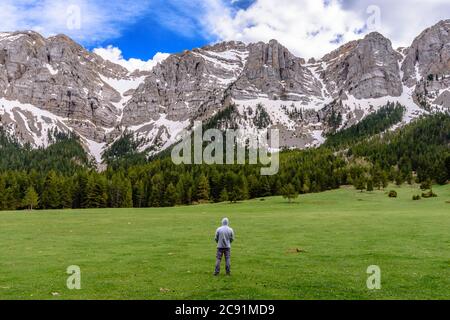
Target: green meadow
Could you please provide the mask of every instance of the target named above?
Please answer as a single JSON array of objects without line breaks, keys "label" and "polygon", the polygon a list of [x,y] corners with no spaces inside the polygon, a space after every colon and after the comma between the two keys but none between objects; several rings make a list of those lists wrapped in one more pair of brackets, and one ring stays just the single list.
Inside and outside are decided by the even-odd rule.
[{"label": "green meadow", "polygon": [[[226,203],[170,208],[140,209],[118,209],[0,212],[0,299],[351,299],[450,299],[450,185],[433,188],[438,198],[413,201],[411,196],[422,193],[417,186],[392,187],[384,191],[360,192],[350,187],[324,193],[303,195],[290,204],[280,197],[253,200],[234,204]],[[225,215],[229,218],[237,236],[232,251],[232,277],[212,277],[215,260],[214,232]],[[81,290],[69,290],[66,285],[67,267],[75,264],[81,268]],[[369,290],[366,285],[367,267],[377,265],[381,270],[381,290]],[[392,189],[398,191],[398,199],[389,198],[386,192]]]}]

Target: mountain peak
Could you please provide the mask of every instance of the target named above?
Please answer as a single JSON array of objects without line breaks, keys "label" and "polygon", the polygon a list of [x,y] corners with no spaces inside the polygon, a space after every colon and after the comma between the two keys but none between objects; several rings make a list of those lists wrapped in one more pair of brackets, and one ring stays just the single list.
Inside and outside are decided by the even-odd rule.
[{"label": "mountain peak", "polygon": [[[410,108],[409,119],[419,114],[422,106],[427,104],[444,106],[448,104],[450,79],[443,76],[450,74],[450,20],[445,20],[423,32],[410,47],[399,52],[394,50],[390,41],[380,33],[373,32],[360,39],[344,44],[319,60],[311,59],[308,63],[293,54],[275,38],[267,42],[247,43],[236,41],[225,41],[172,55],[147,73],[130,75],[128,70],[88,51],[64,34],[56,35],[46,39],[32,31],[0,33],[0,99],[10,102],[0,105],[0,125],[8,128],[11,133],[36,146],[46,146],[47,131],[56,128],[77,133],[86,146],[98,161],[102,149],[106,147],[128,128],[154,152],[159,152],[175,142],[180,131],[189,128],[193,121],[208,121],[221,110],[231,105],[238,105],[231,120],[236,127],[254,128],[276,126],[280,128],[284,147],[302,148],[320,143],[320,133],[329,131],[329,120],[332,111],[342,113],[342,127],[353,124],[389,101],[400,102]],[[424,78],[432,74],[434,81],[423,82]]]},{"label": "mountain peak", "polygon": [[201,48],[202,50],[209,51],[224,51],[228,50],[239,49],[238,50],[246,48],[246,44],[240,41],[222,41],[224,42],[219,42],[214,44],[205,46]]},{"label": "mountain peak", "polygon": [[375,31],[368,34],[364,37],[364,39],[358,41],[372,40],[381,41],[385,41],[391,43],[391,41],[386,37],[382,34],[376,31]]},{"label": "mountain peak", "polygon": [[281,44],[277,41],[279,40],[273,39],[271,39],[268,43],[271,45],[276,45]]},{"label": "mountain peak", "polygon": [[438,22],[435,26],[450,26],[450,19],[445,19],[447,20],[442,20]]},{"label": "mountain peak", "polygon": [[[404,79],[408,86],[412,86],[423,78],[440,77],[450,75],[450,20],[443,20],[426,29],[415,39],[410,47],[406,50],[407,54],[402,69],[404,72]],[[447,88],[447,83],[450,79],[445,79],[439,82],[435,81],[427,84],[431,87],[424,90],[423,94],[428,93],[429,90],[436,90],[441,91]]]},{"label": "mountain peak", "polygon": [[0,35],[0,41],[3,40],[15,41],[20,39],[24,37],[30,38],[36,41],[44,41],[45,39],[42,35],[34,31],[28,30],[22,30],[24,31],[6,32],[1,32]]}]

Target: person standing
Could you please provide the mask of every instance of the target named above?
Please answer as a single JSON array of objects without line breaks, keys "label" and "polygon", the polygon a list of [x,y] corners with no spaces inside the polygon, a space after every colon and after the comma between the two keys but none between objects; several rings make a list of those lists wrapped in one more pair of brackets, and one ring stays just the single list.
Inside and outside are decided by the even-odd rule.
[{"label": "person standing", "polygon": [[226,268],[226,274],[231,276],[231,244],[234,240],[234,233],[233,229],[229,227],[229,219],[225,217],[222,221],[222,226],[216,230],[215,239],[217,246],[216,262],[214,275],[217,276],[220,272],[222,257],[225,256]]}]

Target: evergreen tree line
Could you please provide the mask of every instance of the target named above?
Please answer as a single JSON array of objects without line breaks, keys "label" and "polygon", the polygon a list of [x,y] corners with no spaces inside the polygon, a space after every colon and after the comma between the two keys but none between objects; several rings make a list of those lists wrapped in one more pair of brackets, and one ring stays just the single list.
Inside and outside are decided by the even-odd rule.
[{"label": "evergreen tree line", "polygon": [[[235,201],[284,194],[288,185],[290,194],[317,192],[334,189],[342,185],[352,184],[360,190],[386,187],[389,182],[399,183],[432,181],[446,184],[450,175],[450,116],[446,114],[437,114],[420,119],[401,129],[394,132],[389,132],[367,138],[364,131],[355,134],[355,143],[343,150],[338,147],[326,145],[316,149],[284,151],[280,155],[280,172],[273,176],[260,176],[260,165],[174,165],[170,157],[157,158],[147,163],[132,165],[122,165],[117,161],[105,171],[100,173],[86,166],[73,163],[70,169],[55,162],[54,167],[49,170],[39,170],[25,166],[20,169],[0,169],[0,210],[9,210],[33,208],[40,209],[80,208],[165,207],[205,202]],[[380,117],[381,122],[386,121],[384,117]]]},{"label": "evergreen tree line", "polygon": [[[351,127],[330,135],[327,138],[325,145],[331,148],[341,148],[350,146],[362,140],[383,132],[387,130],[402,120],[406,108],[398,103],[389,103],[374,113],[370,114],[357,124]],[[339,126],[342,119],[342,117],[336,116],[334,109],[331,116],[330,122]]]},{"label": "evergreen tree line", "polygon": [[42,147],[35,149],[29,144],[22,146],[13,138],[5,132],[0,125],[0,172],[11,170],[24,170],[29,171],[33,169],[39,172],[47,172],[52,169],[64,173],[72,173],[81,168],[93,168],[94,164],[90,162],[86,153],[79,142],[78,138],[71,134],[62,133],[57,131],[48,131],[46,139],[52,144],[47,148]]}]

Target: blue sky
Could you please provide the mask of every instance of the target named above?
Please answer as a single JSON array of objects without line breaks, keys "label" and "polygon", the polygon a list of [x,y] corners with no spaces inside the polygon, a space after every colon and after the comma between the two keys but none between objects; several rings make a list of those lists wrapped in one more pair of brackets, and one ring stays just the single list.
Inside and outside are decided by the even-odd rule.
[{"label": "blue sky", "polygon": [[105,47],[109,45],[120,48],[125,59],[134,58],[136,57],[145,60],[151,59],[157,52],[162,52],[173,53],[180,52],[184,50],[203,46],[210,41],[203,36],[195,36],[189,37],[162,26],[158,23],[147,17],[143,17],[134,24],[124,30],[120,37],[113,39],[107,39],[97,43],[89,44],[87,47],[91,49],[98,47]]},{"label": "blue sky", "polygon": [[[87,47],[91,49],[98,47],[105,47],[109,45],[120,48],[125,59],[133,58],[137,57],[144,60],[150,59],[158,52],[176,53],[188,49],[198,48],[220,39],[201,31],[201,27],[195,17],[190,17],[189,13],[177,8],[177,1],[158,1],[159,10],[167,10],[178,17],[187,20],[189,27],[186,28],[186,21],[181,25],[190,32],[182,32],[175,27],[168,26],[162,21],[164,18],[159,15],[155,15],[154,11],[150,10],[132,24],[124,29],[120,37],[113,39],[107,39],[97,43],[89,44]],[[246,9],[256,0],[242,0],[238,1],[228,1],[224,3],[234,10]],[[180,0],[178,3],[184,3]]]},{"label": "blue sky", "polygon": [[395,46],[408,46],[421,31],[441,20],[450,18],[450,0],[286,0],[70,0],[66,1],[54,0],[0,0],[0,31],[35,30],[46,36],[62,33],[67,34],[90,50],[97,49],[99,53],[117,62],[123,62],[131,58],[147,61],[159,53],[158,59],[162,58],[164,53],[173,53],[224,40],[239,40],[245,42],[268,41],[274,38],[278,40],[295,54],[304,58],[319,57],[346,42],[363,37],[367,32],[378,31],[390,38]]}]

